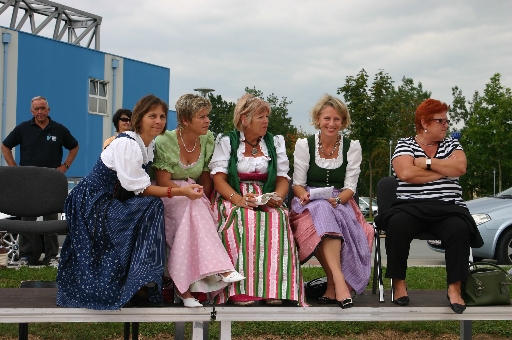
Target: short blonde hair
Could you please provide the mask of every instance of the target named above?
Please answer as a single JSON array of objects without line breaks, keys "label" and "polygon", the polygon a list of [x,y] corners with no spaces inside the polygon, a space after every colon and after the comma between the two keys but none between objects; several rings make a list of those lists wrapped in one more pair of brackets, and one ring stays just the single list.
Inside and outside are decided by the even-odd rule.
[{"label": "short blonde hair", "polygon": [[318,119],[321,113],[322,109],[326,106],[331,106],[341,116],[342,122],[341,126],[341,130],[348,128],[351,123],[350,115],[346,104],[339,99],[330,95],[326,94],[315,104],[310,113],[311,123],[316,129],[320,129]]},{"label": "short blonde hair", "polygon": [[256,97],[251,94],[246,94],[239,98],[234,110],[234,114],[233,123],[235,127],[238,131],[242,131],[243,127],[241,118],[245,115],[247,117],[246,122],[248,124],[251,122],[253,115],[264,112],[270,114],[271,112],[270,104],[258,97]]},{"label": "short blonde hair", "polygon": [[190,122],[195,115],[202,109],[206,108],[209,113],[212,108],[212,105],[209,99],[195,94],[186,94],[181,96],[178,100],[175,105],[177,117],[177,123],[179,128],[183,128],[183,120]]}]

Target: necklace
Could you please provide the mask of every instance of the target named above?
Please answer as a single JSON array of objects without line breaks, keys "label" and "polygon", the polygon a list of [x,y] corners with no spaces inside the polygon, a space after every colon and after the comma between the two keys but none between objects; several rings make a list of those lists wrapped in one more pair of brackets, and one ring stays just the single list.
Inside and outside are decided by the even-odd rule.
[{"label": "necklace", "polygon": [[339,147],[340,143],[340,135],[337,136],[337,139],[331,152],[328,154],[323,150],[322,143],[319,134],[319,140],[318,145],[319,151],[320,151],[327,157],[328,157],[332,156],[337,148]]},{"label": "necklace", "polygon": [[243,141],[249,144],[250,146],[251,144],[252,149],[251,154],[255,157],[258,152],[258,151],[257,147],[261,139],[261,137],[259,137],[254,145],[249,142],[250,141],[245,140]]},{"label": "necklace", "polygon": [[182,142],[184,148],[186,152],[191,153],[195,150],[197,143],[197,137],[194,143],[194,145],[192,149],[193,150],[188,150],[182,136],[181,129],[179,129],[180,138]]},{"label": "necklace", "polygon": [[431,146],[435,145],[433,144],[427,144],[420,141],[417,135],[416,134],[415,139],[419,144],[430,147]]}]

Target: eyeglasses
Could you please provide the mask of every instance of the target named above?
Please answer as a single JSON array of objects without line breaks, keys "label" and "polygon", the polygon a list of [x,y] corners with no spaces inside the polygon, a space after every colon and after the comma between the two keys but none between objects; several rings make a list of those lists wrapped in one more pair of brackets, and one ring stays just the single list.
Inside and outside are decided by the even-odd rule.
[{"label": "eyeglasses", "polygon": [[433,118],[432,120],[437,122],[441,124],[442,125],[446,124],[445,123],[449,125],[450,124],[450,120],[446,119],[437,118]]},{"label": "eyeglasses", "polygon": [[125,123],[130,121],[130,118],[123,117],[118,119],[121,120],[119,121],[125,122]]}]

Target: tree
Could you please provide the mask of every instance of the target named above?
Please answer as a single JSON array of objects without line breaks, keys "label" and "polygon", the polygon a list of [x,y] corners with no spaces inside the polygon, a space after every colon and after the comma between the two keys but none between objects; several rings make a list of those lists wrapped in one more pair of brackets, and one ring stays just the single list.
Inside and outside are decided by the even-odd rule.
[{"label": "tree", "polygon": [[226,133],[234,129],[233,120],[234,111],[235,103],[224,101],[220,95],[215,96],[210,93],[208,97],[212,105],[212,109],[209,116],[210,120],[210,125],[209,129],[216,135],[220,133]]},{"label": "tree", "polygon": [[374,172],[373,165],[377,159],[386,159],[380,156],[378,146],[389,139],[390,133],[390,126],[391,98],[394,90],[391,77],[381,69],[375,76],[374,81],[370,88],[368,81],[368,75],[363,68],[356,77],[348,76],[345,81],[345,85],[337,89],[337,93],[343,95],[349,109],[352,123],[349,129],[349,137],[353,139],[358,139],[362,148],[363,161],[361,165],[362,173],[370,175],[367,183],[362,176],[360,183],[363,187],[361,191],[368,191],[370,197],[373,197],[373,176]]},{"label": "tree", "polygon": [[474,196],[480,196],[492,194],[494,190],[494,170],[497,176],[498,192],[512,185],[512,93],[510,88],[504,88],[500,81],[501,75],[497,73],[491,77],[490,82],[486,85],[482,95],[475,91],[472,101],[468,101],[469,109],[466,105],[466,101],[460,89],[456,86],[451,89],[454,97],[453,106],[450,110],[450,118],[457,122],[462,122],[466,125],[462,130],[461,143],[464,147],[468,163],[466,175],[461,178],[461,184],[464,189],[466,199],[470,199]]}]

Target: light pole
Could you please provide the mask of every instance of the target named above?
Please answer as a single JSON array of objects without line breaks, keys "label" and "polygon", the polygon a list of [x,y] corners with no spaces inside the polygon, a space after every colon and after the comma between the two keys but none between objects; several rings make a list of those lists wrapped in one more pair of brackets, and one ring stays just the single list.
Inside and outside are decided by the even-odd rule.
[{"label": "light pole", "polygon": [[389,176],[391,176],[391,163],[392,151],[392,147],[393,141],[391,140],[389,140]]},{"label": "light pole", "polygon": [[203,97],[206,97],[208,93],[216,91],[214,89],[204,88],[198,88],[193,90],[196,91],[200,92]]},{"label": "light pole", "polygon": [[496,196],[496,168],[493,168],[493,186],[494,196]]}]

